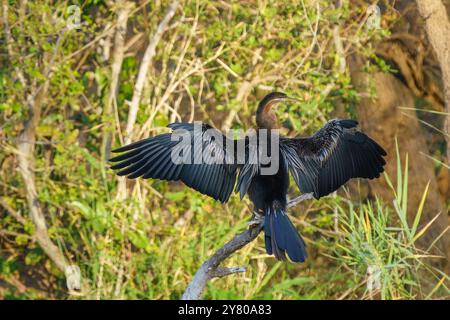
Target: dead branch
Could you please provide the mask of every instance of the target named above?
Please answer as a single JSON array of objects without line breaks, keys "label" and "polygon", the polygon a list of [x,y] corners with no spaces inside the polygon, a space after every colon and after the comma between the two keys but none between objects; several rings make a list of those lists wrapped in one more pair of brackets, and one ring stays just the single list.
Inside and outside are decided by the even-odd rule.
[{"label": "dead branch", "polygon": [[[133,94],[131,103],[130,101],[125,138],[125,144],[130,143],[135,123],[145,81],[152,60],[155,54],[156,47],[174,14],[179,4],[179,0],[174,0],[169,6],[163,19],[158,26],[155,32],[151,38],[143,57],[139,70]],[[126,178],[119,178],[118,183],[117,199],[122,199],[126,197]]]},{"label": "dead branch", "polygon": [[[259,78],[257,78],[257,79],[250,82],[251,81],[243,81],[240,87],[236,97],[236,101],[240,104],[244,102],[247,98],[254,86],[259,82]],[[229,113],[224,122],[222,126],[222,130],[228,130],[231,126],[238,112],[236,109],[232,109]]]},{"label": "dead branch", "polygon": [[[69,277],[67,271],[75,267],[70,265],[59,248],[53,243],[49,236],[44,214],[39,200],[35,181],[34,166],[35,159],[34,154],[34,150],[36,139],[36,129],[40,120],[42,104],[48,92],[53,67],[61,44],[62,37],[68,29],[64,29],[60,31],[52,55],[47,55],[47,64],[43,70],[43,75],[46,79],[42,85],[32,87],[26,99],[29,117],[24,124],[24,128],[17,141],[17,154],[19,165],[18,170],[23,179],[28,207],[29,211],[29,215],[35,227],[35,232],[33,236],[45,253],[66,276],[69,290],[75,289],[80,290],[80,281],[73,281],[74,277]],[[8,6],[8,1],[3,1],[4,28],[7,35],[6,40],[6,45],[9,57],[13,55],[11,42],[12,40],[7,18]],[[11,207],[1,198],[1,204],[7,212],[17,219],[21,223],[25,223],[25,218]],[[22,70],[16,66],[16,72],[17,76],[22,83],[25,83]]]},{"label": "dead branch", "polygon": [[[102,40],[104,37],[108,37],[111,33],[113,33],[115,29],[117,26],[117,22],[108,25],[104,28],[103,32],[96,36],[94,39],[77,50],[69,54],[63,58],[63,62],[69,60],[90,48],[95,44]],[[148,4],[151,0],[145,0],[129,14],[129,17],[133,16],[134,14],[138,12]]]},{"label": "dead branch", "polygon": [[313,193],[305,193],[293,199],[288,201],[287,207],[288,209],[295,206],[304,201],[311,199],[313,199]]},{"label": "dead branch", "polygon": [[109,156],[112,140],[112,129],[113,127],[111,119],[110,121],[113,105],[116,101],[118,89],[119,77],[124,57],[124,46],[127,27],[127,23],[130,11],[132,8],[132,3],[120,1],[117,15],[117,24],[114,42],[114,46],[112,66],[112,76],[107,101],[103,113],[107,119],[104,126],[103,145],[102,149],[103,153],[103,158],[105,159]]},{"label": "dead branch", "polygon": [[[205,287],[210,280],[214,278],[218,278],[241,272],[245,272],[247,268],[243,266],[237,267],[219,267],[221,263],[236,251],[242,248],[257,238],[263,227],[263,223],[261,223],[244,231],[234,236],[229,242],[224,245],[206,261],[202,265],[198,270],[182,296],[182,300],[199,300]],[[288,201],[287,208],[293,207],[301,202],[312,198],[312,194],[308,193]]]},{"label": "dead branch", "polygon": [[237,235],[231,240],[223,246],[204,263],[196,273],[193,279],[188,286],[182,297],[183,300],[197,300],[201,298],[201,295],[208,281],[216,277],[221,277],[239,272],[246,272],[246,267],[219,268],[218,266],[233,253],[253,241],[263,229],[263,225],[260,224]]},{"label": "dead branch", "polygon": [[41,247],[47,255],[56,265],[61,271],[65,272],[69,265],[63,254],[57,246],[52,241],[49,237],[44,215],[38,196],[35,182],[34,165],[34,144],[37,125],[40,119],[41,105],[42,101],[48,90],[49,83],[48,79],[39,91],[36,97],[31,96],[28,100],[30,117],[27,121],[24,129],[17,142],[19,166],[18,170],[22,177],[24,183],[27,201],[29,209],[29,215],[35,226],[35,232],[34,236]]},{"label": "dead branch", "polygon": [[26,220],[22,215],[22,214],[17,211],[8,204],[6,200],[2,197],[0,199],[0,205],[5,209],[7,213],[13,217],[19,222],[25,226]]},{"label": "dead branch", "polygon": [[159,111],[166,103],[171,95],[179,85],[189,77],[205,68],[209,64],[216,59],[223,53],[224,43],[217,48],[215,53],[213,56],[202,62],[198,61],[198,60],[194,62],[192,68],[189,68],[184,72],[175,80],[171,81],[155,108],[153,110],[150,116],[142,126],[139,132],[138,136],[142,136],[146,132],[153,122],[155,117]]},{"label": "dead branch", "polygon": [[[248,96],[252,89],[258,85],[270,80],[272,76],[278,77],[279,75],[284,73],[282,70],[296,59],[292,59],[292,60],[277,64],[275,67],[261,75],[256,74],[257,67],[253,77],[249,74],[246,78],[252,80],[244,80],[242,83],[235,99],[238,104],[241,105],[246,101]],[[309,22],[313,38],[312,42],[306,54],[301,53],[302,59],[297,66],[293,74],[298,74],[298,72],[313,52],[315,47],[320,45],[317,37],[321,11],[319,2],[316,3],[317,15],[313,28],[313,23],[309,19],[306,10],[306,8],[303,4],[303,9],[305,17]],[[229,130],[238,112],[236,109],[230,110],[221,127],[223,131]]]},{"label": "dead branch", "polygon": [[25,126],[25,128],[19,138],[18,147],[19,172],[23,178],[30,217],[36,227],[35,234],[36,239],[44,251],[57,266],[61,271],[65,272],[66,268],[69,266],[64,256],[57,246],[53,244],[48,235],[48,231],[41,205],[39,201],[35,183],[34,166],[34,144],[27,141],[35,141],[35,132],[36,126],[40,117],[40,106],[43,94],[47,93],[47,84],[36,99],[30,101],[31,108],[30,112],[31,116]]},{"label": "dead branch", "polygon": [[130,104],[126,130],[125,144],[130,143],[133,130],[137,115],[139,105],[146,77],[152,60],[155,54],[156,47],[160,40],[170,21],[174,15],[179,4],[179,0],[174,0],[169,6],[162,21],[159,24],[155,32],[151,38],[143,57],[139,70],[133,94],[132,100]]},{"label": "dead branch", "polygon": [[[11,33],[9,24],[8,19],[8,13],[9,9],[8,2],[9,1],[3,0],[2,4],[3,18],[4,31],[5,37],[5,41],[7,52],[9,56],[12,56],[13,52],[11,41]],[[25,88],[27,84],[27,83],[22,71],[17,67],[13,67],[16,73],[16,77]]]}]

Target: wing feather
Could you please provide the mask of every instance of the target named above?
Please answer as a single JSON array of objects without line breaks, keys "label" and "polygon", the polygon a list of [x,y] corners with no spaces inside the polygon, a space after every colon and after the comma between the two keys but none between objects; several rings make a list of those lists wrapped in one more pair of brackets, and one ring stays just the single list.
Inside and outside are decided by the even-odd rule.
[{"label": "wing feather", "polygon": [[[195,132],[193,123],[175,123],[168,126],[173,130],[182,129],[188,131],[191,138],[191,149],[194,154],[190,157],[191,163],[176,164],[171,160],[172,152],[180,152],[179,141],[171,141],[172,133],[163,134],[136,142],[112,151],[115,152],[126,152],[109,160],[115,163],[111,168],[118,171],[118,175],[134,178],[141,177],[145,179],[150,178],[173,181],[180,180],[190,187],[217,200],[226,202],[230,196],[236,181],[237,173],[239,169],[237,165],[226,163],[220,159],[216,162],[208,162],[203,159],[195,159],[203,156],[202,145],[209,158],[212,151],[218,156],[228,156],[225,143],[221,145],[204,133],[213,127],[203,124],[201,132]],[[223,142],[227,139],[217,131],[222,136]]]},{"label": "wing feather", "polygon": [[353,120],[342,120],[336,119],[330,121],[314,135],[308,138],[283,138],[280,142],[281,151],[288,165],[290,172],[302,193],[313,193],[317,199],[336,190],[350,179],[359,177],[371,179],[378,178],[384,170],[386,152],[381,146],[368,136],[356,129],[357,122]]}]

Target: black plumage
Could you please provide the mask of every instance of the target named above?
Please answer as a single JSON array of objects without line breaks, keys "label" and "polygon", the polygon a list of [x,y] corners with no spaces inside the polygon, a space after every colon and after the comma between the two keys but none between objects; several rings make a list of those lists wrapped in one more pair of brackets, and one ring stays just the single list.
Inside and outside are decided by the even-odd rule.
[{"label": "black plumage", "polygon": [[[109,160],[112,162],[118,162],[110,168],[118,171],[118,176],[126,176],[131,179],[141,177],[145,179],[151,178],[172,181],[182,181],[188,186],[221,202],[226,202],[232,193],[235,184],[237,171],[237,166],[233,164],[196,164],[191,157],[191,164],[176,164],[172,162],[171,155],[174,148],[176,148],[178,141],[171,141],[171,134],[162,134],[155,137],[139,141],[113,151],[114,152],[122,152],[126,151],[126,153]],[[169,125],[172,130],[182,129],[186,130],[192,134],[192,148],[198,147],[201,143],[204,147],[210,147],[216,142],[204,141],[204,135],[194,136],[194,125],[186,123],[178,123]],[[203,124],[203,132],[213,128]]]},{"label": "black plumage", "polygon": [[386,163],[383,157],[387,154],[376,142],[366,135],[356,130],[357,122],[353,120],[336,120],[330,121],[314,135],[308,138],[282,139],[280,143],[280,147],[295,181],[303,194],[312,192],[317,199],[334,191],[350,179],[359,177],[371,179],[379,177]]},{"label": "black plumage", "polygon": [[[192,123],[175,123],[168,126],[174,131],[181,129],[189,134],[191,146],[189,160],[181,163],[173,163],[171,156],[173,152],[182,154],[180,143],[172,138],[173,133],[163,134],[136,142],[113,151],[113,152],[126,152],[109,160],[115,163],[111,168],[118,171],[118,175],[134,178],[141,177],[183,182],[188,186],[221,202],[227,202],[234,188],[242,197],[247,193],[254,206],[254,212],[264,216],[265,247],[268,254],[273,254],[278,260],[285,260],[287,255],[293,262],[303,262],[306,258],[306,245],[287,216],[286,208],[290,172],[302,193],[312,193],[316,199],[327,195],[336,190],[352,178],[378,178],[384,169],[386,152],[372,139],[358,130],[356,121],[335,119],[330,121],[313,136],[298,138],[279,137],[279,150],[271,150],[272,154],[279,155],[279,168],[274,174],[266,175],[262,173],[259,145],[255,149],[249,142],[249,137],[239,140],[230,140],[217,130],[203,123],[200,131],[196,131]],[[270,109],[277,103],[291,98],[282,93],[276,92],[267,95],[260,103],[256,113],[257,131],[268,128],[270,137],[278,127],[277,119]],[[242,164],[237,162],[237,143],[243,143],[245,160]],[[225,161],[211,162],[212,154]],[[200,160],[197,151],[201,149],[206,152],[201,153]]]}]

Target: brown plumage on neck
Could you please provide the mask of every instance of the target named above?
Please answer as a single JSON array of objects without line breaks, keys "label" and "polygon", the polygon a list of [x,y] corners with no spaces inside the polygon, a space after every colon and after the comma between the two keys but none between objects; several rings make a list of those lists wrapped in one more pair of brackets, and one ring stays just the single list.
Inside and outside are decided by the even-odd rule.
[{"label": "brown plumage on neck", "polygon": [[258,128],[261,129],[278,129],[279,127],[278,121],[276,116],[271,110],[272,106],[277,103],[275,102],[270,102],[261,109],[261,111],[256,113],[256,123]]},{"label": "brown plumage on neck", "polygon": [[284,93],[276,92],[272,92],[264,97],[259,104],[256,113],[256,123],[259,129],[278,129],[279,127],[278,121],[276,116],[271,110],[274,105],[288,98]]}]

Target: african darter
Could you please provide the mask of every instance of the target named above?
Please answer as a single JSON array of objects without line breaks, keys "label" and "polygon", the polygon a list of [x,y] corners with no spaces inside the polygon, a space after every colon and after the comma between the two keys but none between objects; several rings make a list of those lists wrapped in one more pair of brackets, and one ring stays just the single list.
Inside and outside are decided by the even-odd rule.
[{"label": "african darter", "polygon": [[[229,151],[225,142],[230,139],[217,130],[206,124],[201,125],[200,134],[194,134],[194,123],[173,123],[168,126],[172,132],[145,139],[117,149],[112,152],[127,152],[109,160],[116,163],[111,169],[122,169],[116,174],[130,178],[141,177],[184,182],[187,186],[224,203],[228,200],[233,190],[240,193],[241,199],[247,193],[254,206],[254,214],[263,216],[266,252],[274,255],[279,260],[285,260],[287,254],[293,262],[303,262],[306,257],[305,243],[288,217],[286,213],[289,172],[303,194],[310,193],[317,199],[332,193],[352,178],[378,178],[384,170],[386,152],[372,139],[357,129],[357,121],[333,119],[311,137],[290,138],[279,135],[279,146],[276,151],[270,150],[270,154],[279,156],[278,170],[270,175],[262,174],[263,165],[258,161],[249,161],[248,137],[245,138],[245,159],[242,163],[222,161],[221,163],[194,163],[187,161],[183,163],[175,163],[171,159],[172,152],[179,142],[171,140],[171,136],[178,128],[190,133],[192,147],[201,145],[204,149],[229,155],[233,152],[236,157],[236,149]],[[263,98],[259,104],[256,113],[257,132],[265,129],[270,133],[267,137],[271,136],[279,127],[276,116],[271,110],[273,106],[282,101],[293,99],[281,92],[272,92]],[[214,130],[224,140],[218,144],[219,139],[213,139],[206,135],[207,130]],[[240,140],[232,140],[234,144]]]}]

